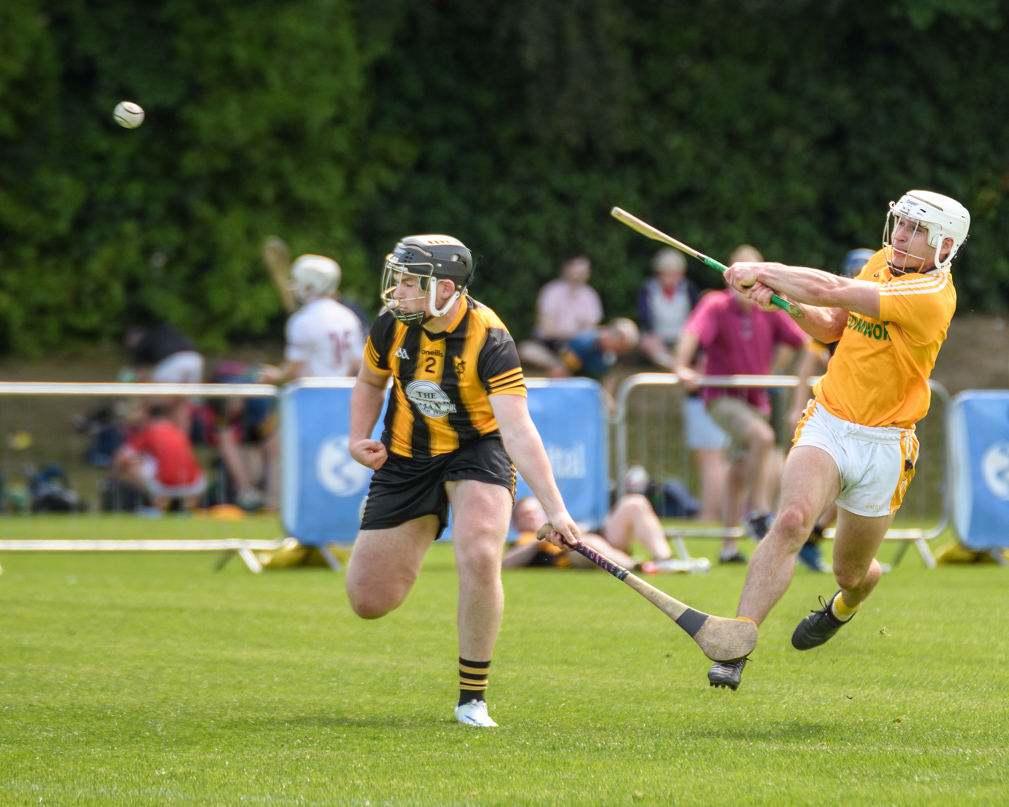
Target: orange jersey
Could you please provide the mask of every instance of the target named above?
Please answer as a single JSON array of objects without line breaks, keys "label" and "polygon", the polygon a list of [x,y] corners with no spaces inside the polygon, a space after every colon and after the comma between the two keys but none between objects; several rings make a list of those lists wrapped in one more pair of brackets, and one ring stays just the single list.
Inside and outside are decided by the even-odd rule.
[{"label": "orange jersey", "polygon": [[880,295],[880,319],[872,319],[850,312],[847,324],[824,376],[814,388],[815,397],[833,414],[848,421],[871,427],[888,426],[910,428],[927,414],[930,402],[930,391],[927,383],[956,307],[956,292],[949,272],[934,270],[926,274],[891,275],[882,250],[873,255],[858,278],[878,283]]}]

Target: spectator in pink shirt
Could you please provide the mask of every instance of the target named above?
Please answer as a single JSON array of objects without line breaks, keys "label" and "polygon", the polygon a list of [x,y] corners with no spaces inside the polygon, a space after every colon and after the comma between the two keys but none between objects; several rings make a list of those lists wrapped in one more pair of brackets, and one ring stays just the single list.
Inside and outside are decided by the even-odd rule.
[{"label": "spectator in pink shirt", "polygon": [[[705,352],[703,375],[714,376],[741,375],[764,375],[771,372],[777,353],[780,365],[785,366],[804,341],[804,333],[784,311],[766,312],[732,289],[706,294],[694,309],[684,328],[677,346],[675,369],[686,391],[696,390],[698,374],[691,366],[699,348]],[[708,387],[702,390],[702,397],[712,418],[730,437],[730,468],[723,507],[723,524],[730,529],[742,523],[744,503],[749,507],[747,530],[758,542],[766,533],[770,524],[771,503],[765,481],[768,455],[774,450],[776,434],[768,421],[771,411],[770,398],[766,388],[735,388]],[[720,554],[720,562],[746,563],[735,539],[726,539]]]},{"label": "spectator in pink shirt", "polygon": [[603,320],[603,308],[600,296],[589,284],[591,273],[591,263],[588,257],[580,254],[567,259],[561,266],[559,277],[545,284],[539,292],[536,305],[536,320],[534,328],[534,338],[544,343],[548,348],[553,349],[560,343],[569,341],[598,326]]}]

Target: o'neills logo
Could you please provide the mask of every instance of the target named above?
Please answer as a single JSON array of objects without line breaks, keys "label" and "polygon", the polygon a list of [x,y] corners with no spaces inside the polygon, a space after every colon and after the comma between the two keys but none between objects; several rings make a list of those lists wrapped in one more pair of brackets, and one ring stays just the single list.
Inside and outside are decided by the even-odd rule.
[{"label": "o'neills logo", "polygon": [[419,380],[411,383],[405,388],[405,395],[425,416],[433,418],[442,418],[457,411],[455,406],[444,392],[433,382],[425,380]]},{"label": "o'neills logo", "polygon": [[889,322],[879,323],[871,323],[853,314],[849,313],[847,327],[855,331],[863,334],[869,338],[882,341],[891,341],[886,328]]}]

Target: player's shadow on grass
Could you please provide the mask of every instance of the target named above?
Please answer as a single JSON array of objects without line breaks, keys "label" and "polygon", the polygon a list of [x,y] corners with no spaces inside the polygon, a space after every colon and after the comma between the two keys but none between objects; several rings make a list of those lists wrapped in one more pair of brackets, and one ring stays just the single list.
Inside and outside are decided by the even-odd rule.
[{"label": "player's shadow on grass", "polygon": [[282,732],[285,728],[301,730],[315,728],[320,729],[345,728],[368,729],[410,728],[426,725],[433,725],[445,722],[429,712],[421,712],[392,715],[385,714],[365,715],[328,714],[320,715],[293,715],[289,717],[274,717],[268,720],[256,719],[254,724],[258,727],[268,727]]},{"label": "player's shadow on grass", "polygon": [[820,740],[833,733],[836,728],[836,722],[826,719],[821,722],[795,721],[784,724],[778,723],[763,725],[748,723],[744,725],[730,726],[720,729],[699,726],[679,732],[681,736],[685,735],[701,740],[724,740],[749,742],[753,741],[786,742]]}]

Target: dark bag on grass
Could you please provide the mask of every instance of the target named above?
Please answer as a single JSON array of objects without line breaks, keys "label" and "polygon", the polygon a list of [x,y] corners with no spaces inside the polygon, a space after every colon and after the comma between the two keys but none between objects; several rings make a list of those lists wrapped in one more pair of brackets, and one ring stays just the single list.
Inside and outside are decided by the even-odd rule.
[{"label": "dark bag on grass", "polygon": [[681,518],[689,518],[695,516],[700,510],[700,505],[696,498],[690,494],[683,482],[676,478],[670,478],[662,485],[659,506],[656,508],[660,517]]},{"label": "dark bag on grass", "polygon": [[41,471],[37,471],[30,465],[25,470],[28,477],[31,500],[30,509],[32,513],[60,513],[83,512],[87,510],[87,504],[80,501],[76,492],[69,487],[65,471],[57,464],[48,464]]},{"label": "dark bag on grass", "polygon": [[101,512],[134,512],[147,504],[144,494],[141,490],[128,482],[115,479],[106,479],[100,481],[98,485]]}]

